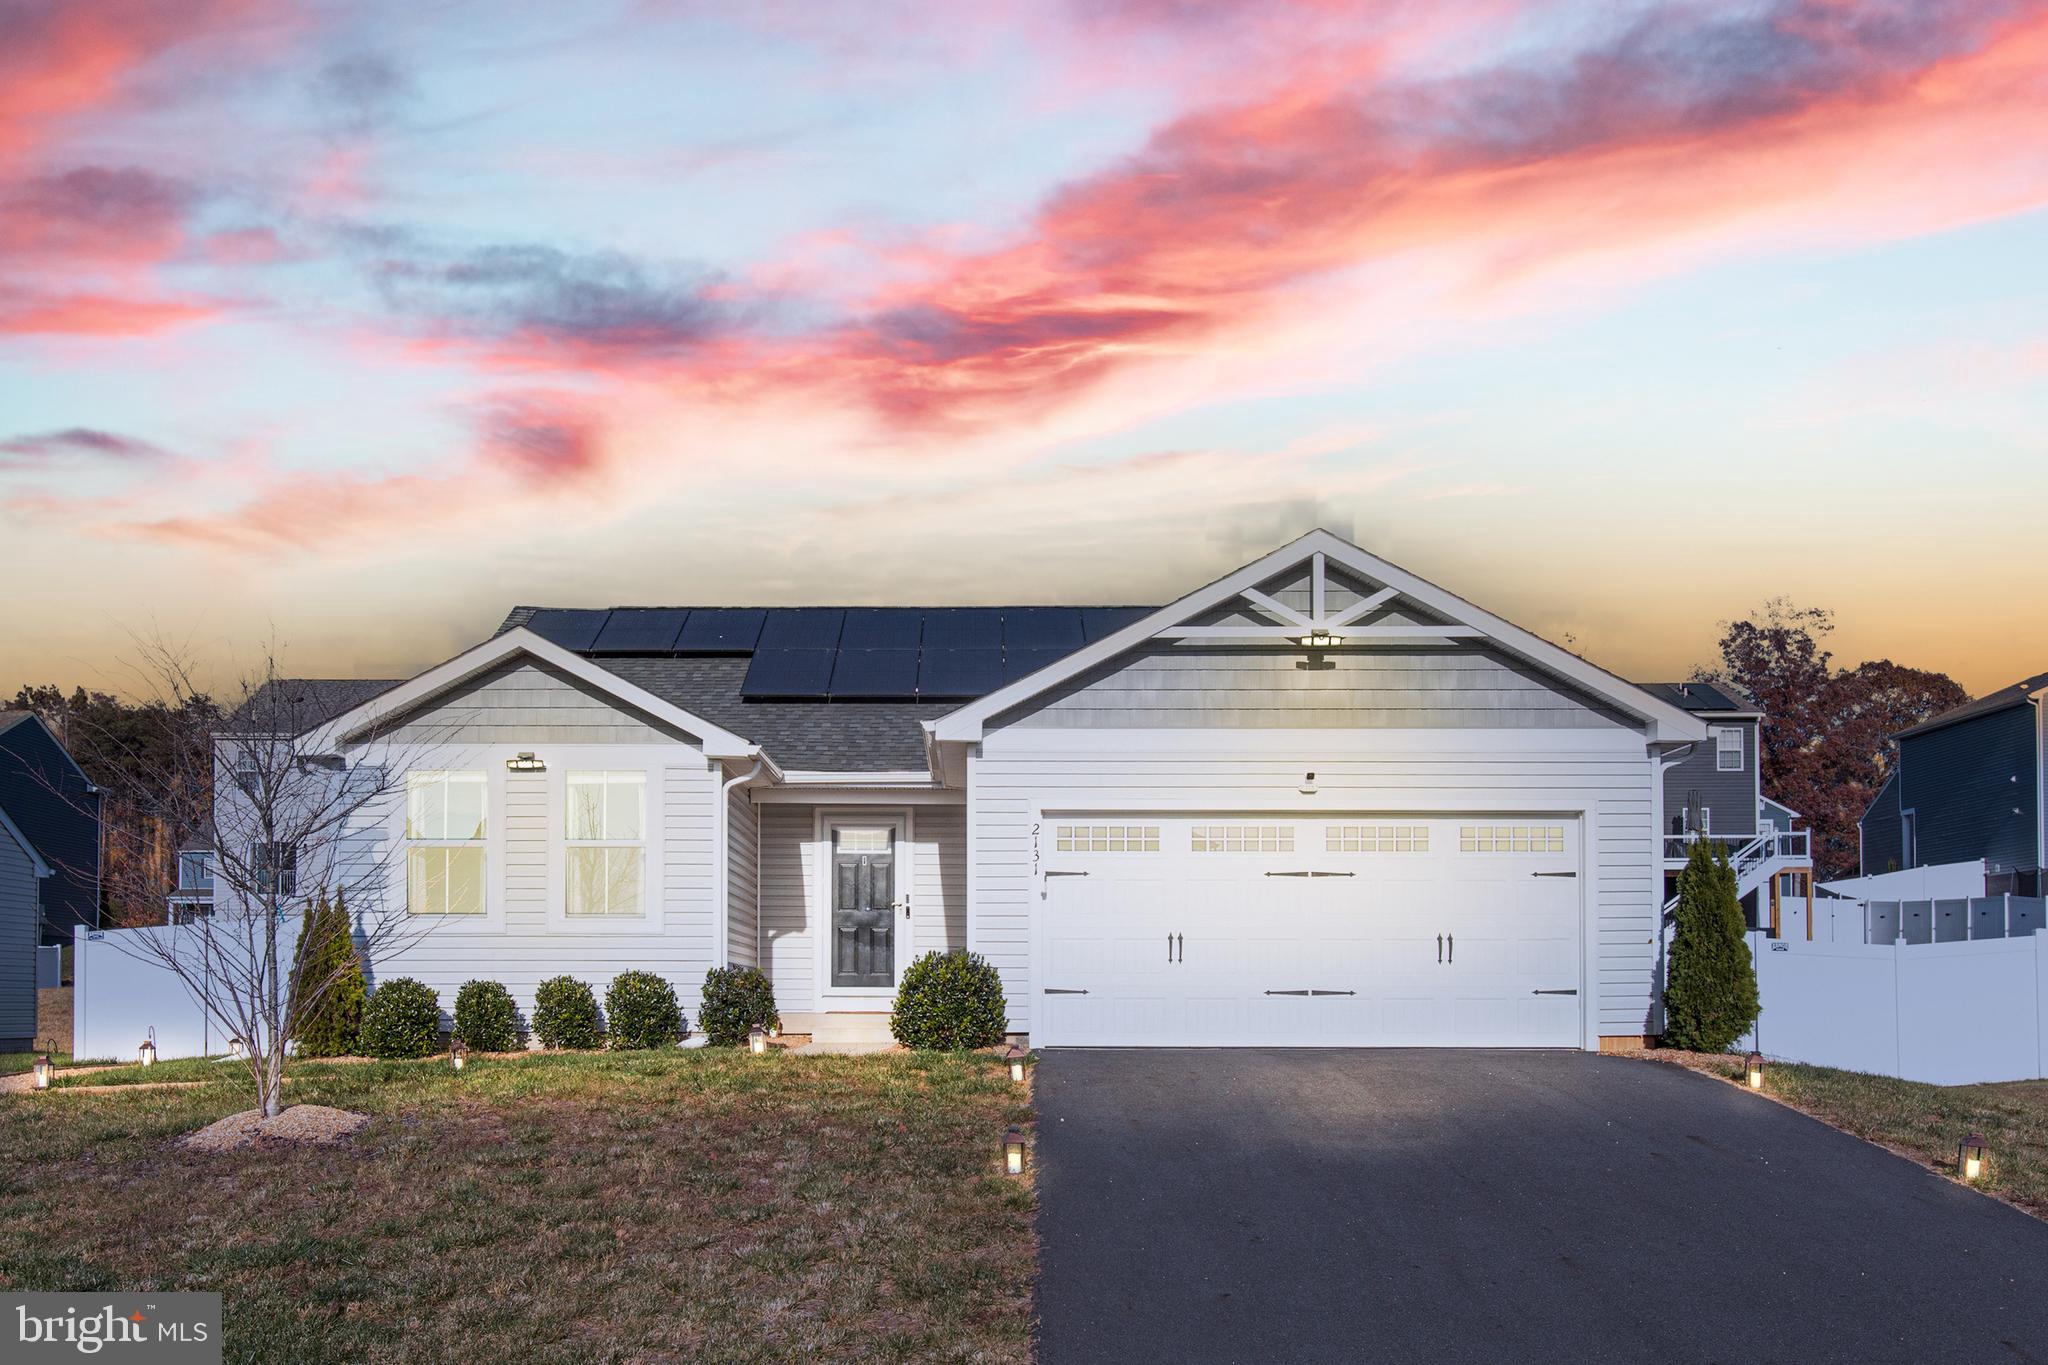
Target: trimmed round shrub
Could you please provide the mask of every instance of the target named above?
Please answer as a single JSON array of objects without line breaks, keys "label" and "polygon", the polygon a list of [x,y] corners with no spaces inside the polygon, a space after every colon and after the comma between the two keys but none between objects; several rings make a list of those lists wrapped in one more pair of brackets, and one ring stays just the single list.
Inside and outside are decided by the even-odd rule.
[{"label": "trimmed round shrub", "polygon": [[1007,1023],[1005,994],[997,971],[979,954],[963,952],[933,952],[920,956],[905,973],[896,998],[891,1023],[892,1035],[905,1047],[921,1050],[967,1050],[993,1046],[1003,1041]]},{"label": "trimmed round shrub", "polygon": [[612,1047],[619,1049],[647,1049],[670,1046],[681,1036],[685,1020],[673,988],[666,980],[651,972],[627,971],[615,977],[606,994],[605,1007]]},{"label": "trimmed round shrub", "polygon": [[706,974],[698,1023],[712,1044],[725,1046],[745,1044],[754,1027],[771,1030],[781,1028],[771,983],[759,969],[748,967],[728,966],[713,969]]},{"label": "trimmed round shrub", "polygon": [[423,1057],[438,1050],[440,1037],[440,1011],[437,992],[411,977],[399,977],[383,983],[370,993],[364,1008],[360,1038],[362,1050],[369,1056],[386,1059]]},{"label": "trimmed round shrub", "polygon": [[500,982],[486,980],[470,980],[458,990],[453,1017],[454,1033],[468,1048],[482,1052],[508,1052],[518,1047],[518,1020],[516,1006],[508,991]]},{"label": "trimmed round shrub", "polygon": [[545,980],[538,988],[532,1022],[534,1034],[544,1047],[563,1049],[594,1049],[603,1046],[605,1034],[592,986],[566,975]]}]

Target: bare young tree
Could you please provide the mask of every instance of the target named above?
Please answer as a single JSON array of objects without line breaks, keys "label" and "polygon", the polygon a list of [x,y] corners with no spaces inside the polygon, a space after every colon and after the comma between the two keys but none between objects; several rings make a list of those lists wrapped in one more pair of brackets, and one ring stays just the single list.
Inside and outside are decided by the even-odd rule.
[{"label": "bare young tree", "polygon": [[[113,794],[145,818],[108,831],[108,839],[160,839],[169,830],[182,848],[201,848],[211,857],[212,906],[175,905],[177,865],[144,849],[110,850],[104,864],[121,883],[107,889],[123,903],[166,906],[165,924],[104,934],[122,953],[160,966],[175,976],[209,1017],[240,1042],[265,1116],[281,1112],[285,1046],[350,965],[323,966],[314,936],[302,933],[310,904],[324,896],[346,899],[358,958],[365,962],[404,951],[437,921],[407,914],[404,894],[385,895],[393,844],[386,831],[403,798],[407,756],[386,742],[373,762],[357,760],[320,741],[322,726],[360,697],[339,693],[350,685],[284,677],[272,648],[226,699],[209,699],[197,684],[190,660],[172,646],[146,642],[138,670],[155,696],[149,713],[181,731],[148,745],[151,759],[126,751],[116,769],[127,789]],[[88,732],[71,736],[75,745],[91,746],[109,739]]]}]

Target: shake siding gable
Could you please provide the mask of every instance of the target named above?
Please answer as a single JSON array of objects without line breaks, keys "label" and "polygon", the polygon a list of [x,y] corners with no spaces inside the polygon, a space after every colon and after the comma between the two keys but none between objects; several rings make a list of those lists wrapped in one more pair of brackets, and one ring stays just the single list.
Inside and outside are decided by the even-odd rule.
[{"label": "shake siding gable", "polygon": [[381,728],[379,736],[400,744],[499,743],[516,745],[687,742],[691,737],[630,711],[581,680],[532,659],[521,658],[496,665]]}]

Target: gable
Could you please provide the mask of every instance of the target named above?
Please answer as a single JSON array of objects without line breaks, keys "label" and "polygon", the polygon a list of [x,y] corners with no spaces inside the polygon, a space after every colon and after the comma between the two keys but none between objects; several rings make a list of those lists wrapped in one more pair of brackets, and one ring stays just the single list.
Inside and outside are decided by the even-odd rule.
[{"label": "gable", "polygon": [[417,745],[444,744],[536,743],[572,744],[698,742],[693,736],[626,705],[579,678],[532,657],[518,655],[497,664],[379,723],[366,737]]}]

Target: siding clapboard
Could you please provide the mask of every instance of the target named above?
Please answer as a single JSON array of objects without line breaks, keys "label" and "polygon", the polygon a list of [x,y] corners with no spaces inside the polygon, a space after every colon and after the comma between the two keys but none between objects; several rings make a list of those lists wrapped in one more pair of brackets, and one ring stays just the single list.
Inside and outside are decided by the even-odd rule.
[{"label": "siding clapboard", "polygon": [[[1709,737],[1665,772],[1665,817],[1671,833],[1682,832],[1681,822],[1688,807],[1701,806],[1709,810],[1712,832],[1727,835],[1752,835],[1756,832],[1759,791],[1757,776],[1759,759],[1757,724],[1754,720],[1727,720],[1702,717],[1710,729]],[[1730,725],[1743,731],[1743,765],[1739,770],[1719,770],[1715,739],[1710,731]]]},{"label": "siding clapboard", "polygon": [[816,859],[812,858],[814,811],[810,806],[772,805],[760,808],[760,883],[761,949],[779,1009],[786,1013],[816,1010],[816,943],[807,909],[813,902]]},{"label": "siding clapboard", "polygon": [[37,993],[35,981],[35,956],[40,937],[39,882],[31,856],[4,830],[0,828],[0,1050],[20,1051],[32,1046],[37,1020]]},{"label": "siding clapboard", "polygon": [[758,895],[759,809],[743,791],[736,790],[728,796],[728,872],[728,960],[736,966],[759,967],[761,937]]}]

